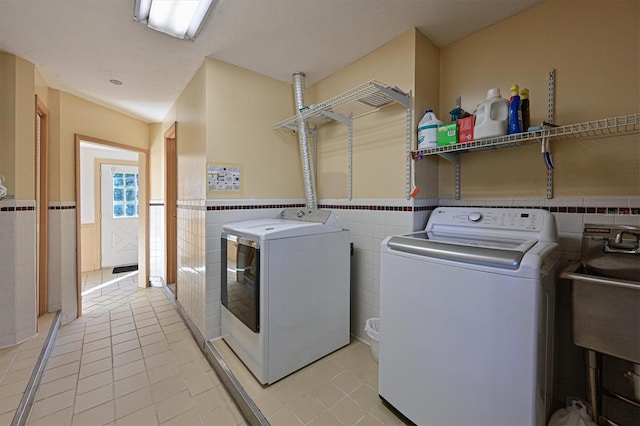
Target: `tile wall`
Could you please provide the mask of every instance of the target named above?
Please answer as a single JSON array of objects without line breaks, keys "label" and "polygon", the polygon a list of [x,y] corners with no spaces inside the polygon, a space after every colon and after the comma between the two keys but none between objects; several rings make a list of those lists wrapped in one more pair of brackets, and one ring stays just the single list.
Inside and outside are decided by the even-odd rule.
[{"label": "tile wall", "polygon": [[205,236],[205,217],[206,209],[204,200],[191,200],[187,201],[178,201],[177,212],[177,271],[178,301],[202,334],[206,335],[207,330],[205,326],[206,299]]},{"label": "tile wall", "polygon": [[35,201],[1,200],[0,205],[0,278],[0,290],[3,294],[0,298],[0,347],[13,345],[35,335],[36,331],[36,283],[35,274],[36,262],[35,235]]},{"label": "tile wall", "polygon": [[62,311],[61,318],[63,324],[75,319],[78,313],[77,309],[76,230],[76,209],[74,201],[49,202],[49,228],[48,299],[48,312]]},{"label": "tile wall", "polygon": [[150,269],[149,274],[151,278],[166,278],[166,271],[165,262],[166,258],[165,251],[165,206],[163,200],[151,200],[149,206],[149,229],[150,235],[149,248],[150,246],[149,254],[150,258],[149,261]]}]

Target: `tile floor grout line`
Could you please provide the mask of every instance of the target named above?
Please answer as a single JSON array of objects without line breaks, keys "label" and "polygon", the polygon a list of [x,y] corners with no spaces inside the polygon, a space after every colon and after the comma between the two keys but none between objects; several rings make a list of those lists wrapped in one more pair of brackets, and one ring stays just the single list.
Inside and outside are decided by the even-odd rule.
[{"label": "tile floor grout line", "polygon": [[230,395],[248,422],[252,425],[268,426],[270,425],[255,403],[244,389],[240,383],[210,342],[205,340],[174,296],[174,295],[164,283],[162,283],[162,289],[170,303],[182,318],[187,328],[191,333],[198,346],[213,369],[220,379],[225,389]]},{"label": "tile floor grout line", "polygon": [[22,398],[19,404],[11,424],[13,426],[21,426],[25,425],[32,409],[36,393],[45,370],[46,365],[54,346],[55,340],[61,321],[61,310],[58,310],[52,323],[44,345],[33,371]]}]

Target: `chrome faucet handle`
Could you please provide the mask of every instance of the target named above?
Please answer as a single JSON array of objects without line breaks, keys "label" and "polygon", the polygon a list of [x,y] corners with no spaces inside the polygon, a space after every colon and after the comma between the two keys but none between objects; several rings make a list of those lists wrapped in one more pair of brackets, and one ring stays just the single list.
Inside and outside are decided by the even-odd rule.
[{"label": "chrome faucet handle", "polygon": [[[603,246],[603,251],[606,253],[637,254],[640,254],[640,233],[632,231],[624,230],[618,233],[617,233],[613,241],[610,239],[605,239]],[[624,235],[630,235],[636,238],[635,244],[627,244],[623,243],[623,239]]]},{"label": "chrome faucet handle", "polygon": [[623,242],[622,241],[624,235],[630,235],[635,237],[636,239],[636,244],[640,244],[640,233],[632,231],[626,230],[622,230],[624,231],[619,232],[616,234],[614,242],[618,244]]}]

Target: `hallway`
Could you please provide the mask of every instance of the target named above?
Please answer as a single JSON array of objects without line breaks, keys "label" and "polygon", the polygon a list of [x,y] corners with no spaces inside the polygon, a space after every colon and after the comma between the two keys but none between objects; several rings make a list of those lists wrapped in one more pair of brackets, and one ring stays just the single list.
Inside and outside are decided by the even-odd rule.
[{"label": "hallway", "polygon": [[106,424],[127,425],[240,425],[245,421],[193,339],[189,331],[161,288],[153,287],[143,289],[137,286],[137,271],[113,275],[109,269],[83,274],[83,316],[61,327],[27,423],[31,425],[102,425]]}]

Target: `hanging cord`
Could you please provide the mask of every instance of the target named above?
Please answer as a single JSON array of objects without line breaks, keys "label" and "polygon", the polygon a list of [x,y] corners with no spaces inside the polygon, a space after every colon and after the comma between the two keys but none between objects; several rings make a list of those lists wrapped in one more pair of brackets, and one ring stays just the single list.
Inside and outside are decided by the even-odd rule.
[{"label": "hanging cord", "polygon": [[7,189],[3,184],[5,180],[5,177],[2,175],[0,175],[0,199],[4,198],[7,194]]}]

